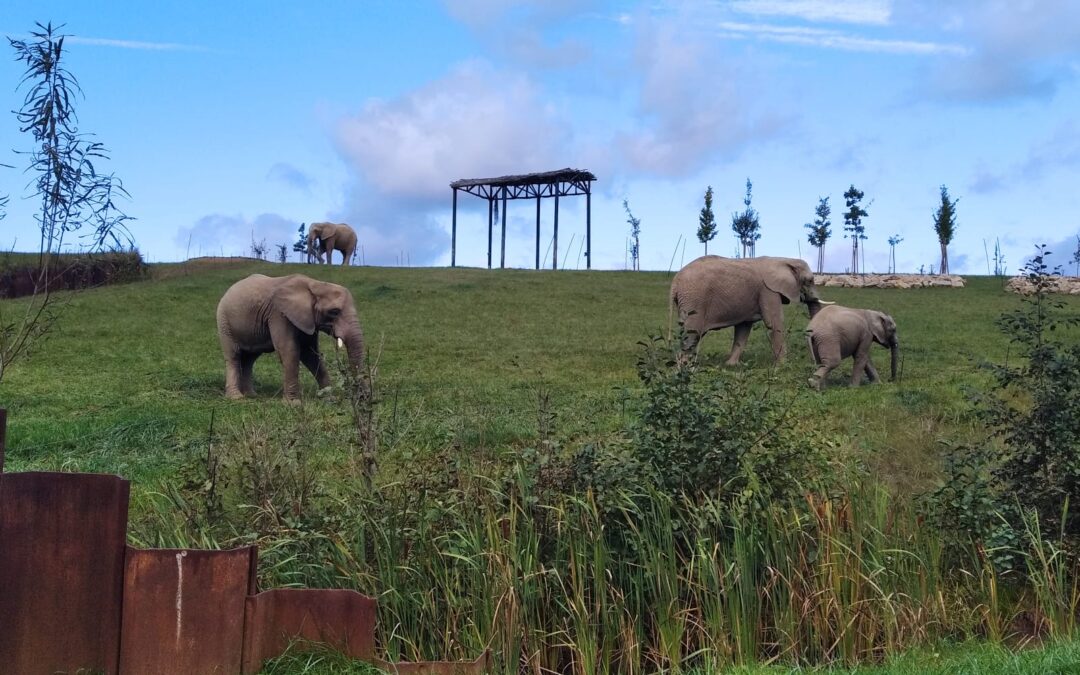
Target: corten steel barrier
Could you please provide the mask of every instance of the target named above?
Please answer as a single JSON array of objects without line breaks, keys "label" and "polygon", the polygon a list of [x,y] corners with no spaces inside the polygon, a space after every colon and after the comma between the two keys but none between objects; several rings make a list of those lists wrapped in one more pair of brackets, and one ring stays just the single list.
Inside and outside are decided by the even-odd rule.
[{"label": "corten steel barrier", "polygon": [[319,589],[275,589],[246,597],[243,674],[248,675],[257,673],[265,660],[282,653],[288,648],[290,639],[297,637],[307,641],[322,643],[334,648],[350,657],[372,662],[375,655],[374,637],[377,608],[376,599],[352,591]]},{"label": "corten steel barrier", "polygon": [[137,549],[126,546],[129,483],[120,476],[48,472],[2,473],[6,415],[0,408],[0,673],[31,675],[96,671],[107,675],[257,673],[266,660],[278,656],[293,644],[321,643],[400,675],[481,675],[489,669],[488,651],[475,661],[451,662],[388,663],[375,658],[376,600],[350,590],[278,589],[257,593],[255,546],[225,551],[186,549]]},{"label": "corten steel barrier", "polygon": [[0,475],[0,672],[26,674],[76,671],[81,668],[94,672],[116,673],[120,631],[129,482],[115,476],[34,472]]},{"label": "corten steel barrier", "polygon": [[128,547],[125,563],[122,634],[120,644],[120,673],[161,673],[161,664],[170,664],[171,671],[179,673],[236,673],[240,671],[245,624],[245,600],[254,590],[256,547],[247,547],[224,551],[176,549],[137,549]]}]

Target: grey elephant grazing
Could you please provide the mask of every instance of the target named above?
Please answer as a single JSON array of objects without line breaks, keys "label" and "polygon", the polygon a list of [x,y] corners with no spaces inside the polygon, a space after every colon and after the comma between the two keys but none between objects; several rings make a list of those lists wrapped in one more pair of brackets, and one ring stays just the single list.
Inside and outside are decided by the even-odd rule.
[{"label": "grey elephant grazing", "polygon": [[895,380],[899,350],[896,323],[892,317],[879,311],[864,309],[857,309],[834,305],[822,308],[811,320],[806,330],[807,339],[813,361],[818,367],[809,381],[810,386],[819,389],[824,388],[826,375],[845,358],[854,357],[854,363],[851,386],[860,386],[864,372],[873,383],[880,380],[870,358],[870,347],[875,342],[891,349],[891,380]]},{"label": "grey elephant grazing", "polygon": [[672,306],[677,308],[686,333],[683,349],[689,351],[696,348],[702,336],[713,330],[734,326],[733,346],[727,364],[733,365],[738,363],[754,322],[763,321],[768,329],[774,358],[782,360],[786,351],[782,306],[796,300],[807,304],[811,316],[828,303],[821,300],[814,284],[814,275],[806,262],[800,259],[769,257],[738,259],[707,255],[692,261],[680,270],[673,279],[670,292]]},{"label": "grey elephant grazing", "polygon": [[363,335],[351,294],[344,286],[316,280],[297,274],[277,278],[253,274],[233,284],[221,298],[216,312],[218,333],[226,365],[226,396],[235,400],[254,393],[252,371],[255,360],[264,353],[276,352],[283,366],[284,399],[290,402],[299,401],[299,363],[303,363],[315,377],[320,389],[329,386],[330,378],[319,350],[318,332],[322,331],[341,341],[347,349],[350,365],[358,370],[363,366],[364,352]]},{"label": "grey elephant grazing", "polygon": [[342,265],[349,265],[357,246],[357,234],[349,225],[342,223],[327,223],[313,223],[309,226],[307,236],[307,248],[309,257],[314,254],[319,263],[323,263],[323,253],[327,254],[325,264],[332,264],[332,257],[335,250],[342,253]]}]

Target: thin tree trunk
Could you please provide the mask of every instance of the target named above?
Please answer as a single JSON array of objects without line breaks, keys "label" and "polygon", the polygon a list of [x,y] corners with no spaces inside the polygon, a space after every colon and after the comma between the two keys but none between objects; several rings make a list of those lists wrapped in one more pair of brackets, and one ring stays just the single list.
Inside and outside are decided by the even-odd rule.
[{"label": "thin tree trunk", "polygon": [[941,261],[939,271],[940,274],[948,274],[948,268],[947,245],[943,242],[941,242]]}]

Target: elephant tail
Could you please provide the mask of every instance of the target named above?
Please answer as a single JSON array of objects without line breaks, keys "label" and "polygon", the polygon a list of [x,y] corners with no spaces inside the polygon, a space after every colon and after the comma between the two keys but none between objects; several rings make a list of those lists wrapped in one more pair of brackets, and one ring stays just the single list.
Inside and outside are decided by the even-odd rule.
[{"label": "elephant tail", "polygon": [[810,329],[806,329],[805,334],[813,366],[819,364],[819,358],[815,348],[813,337],[813,331]]},{"label": "elephant tail", "polygon": [[670,342],[672,337],[672,325],[674,308],[678,303],[678,295],[675,286],[673,285],[670,292],[669,299],[669,307],[667,340]]}]

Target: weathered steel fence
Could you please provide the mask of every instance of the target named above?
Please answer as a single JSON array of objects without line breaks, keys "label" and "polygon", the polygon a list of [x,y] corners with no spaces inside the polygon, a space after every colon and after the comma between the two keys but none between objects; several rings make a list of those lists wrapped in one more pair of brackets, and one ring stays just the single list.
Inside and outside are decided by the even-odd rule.
[{"label": "weathered steel fence", "polygon": [[0,408],[0,672],[26,675],[83,672],[129,675],[163,674],[257,673],[266,660],[282,654],[296,639],[325,644],[351,657],[371,662],[390,672],[477,675],[489,669],[487,653],[472,662],[388,663],[375,658],[376,600],[350,590],[280,589],[256,591],[257,550],[254,546],[231,550],[137,549],[126,546],[129,482],[113,475],[45,472],[3,473],[6,412]]}]

